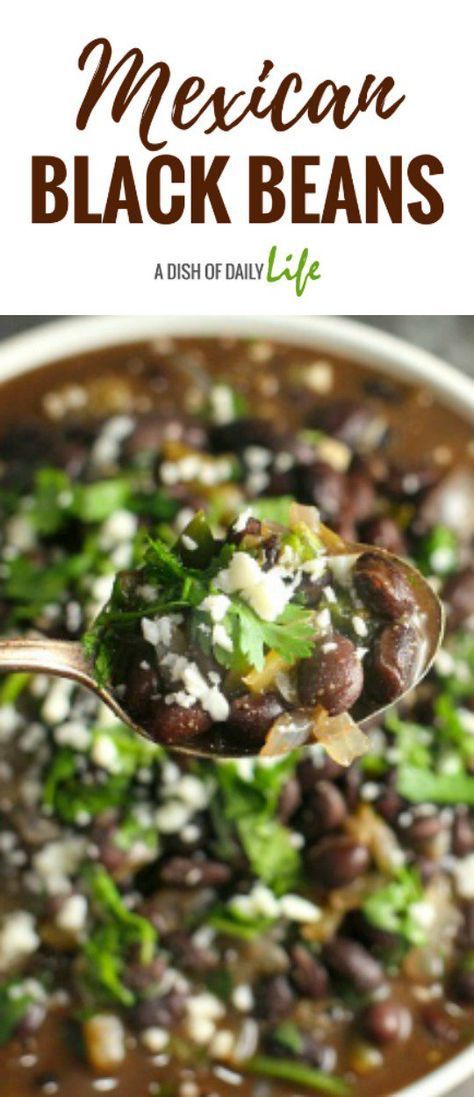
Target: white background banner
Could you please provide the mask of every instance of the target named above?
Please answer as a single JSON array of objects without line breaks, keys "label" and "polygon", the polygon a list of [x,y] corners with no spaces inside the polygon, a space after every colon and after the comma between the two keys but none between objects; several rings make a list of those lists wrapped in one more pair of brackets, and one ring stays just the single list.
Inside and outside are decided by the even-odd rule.
[{"label": "white background banner", "polygon": [[[473,174],[471,5],[464,0],[446,3],[401,0],[396,6],[373,0],[281,4],[264,0],[242,0],[234,5],[213,2],[164,4],[147,0],[85,0],[71,7],[62,0],[15,0],[4,20],[1,83],[2,160],[0,222],[2,312],[19,313],[472,313],[474,301],[471,253],[473,240],[472,187]],[[298,97],[292,89],[286,107],[287,115],[296,111],[324,79],[351,86],[354,104],[367,73],[396,80],[390,101],[406,97],[390,118],[381,119],[371,107],[345,128],[337,129],[331,115],[317,125],[305,118],[282,133],[272,128],[270,119],[247,118],[228,132],[204,133],[214,120],[211,108],[189,129],[179,129],[172,120],[173,99],[183,79],[202,75],[206,88],[189,113],[223,83],[229,95],[257,87],[265,59],[275,65],[265,84],[269,95],[289,72],[301,73],[303,88]],[[155,152],[141,144],[138,123],[153,81],[139,91],[118,123],[111,119],[111,105],[122,75],[98,102],[84,131],[76,128],[76,116],[99,56],[92,55],[81,72],[77,60],[87,43],[101,36],[111,40],[114,64],[133,46],[142,49],[145,69],[162,60],[170,66],[170,78],[152,124],[153,140],[167,145]],[[349,223],[344,209],[329,223],[292,223],[292,203],[302,199],[291,184],[291,160],[296,157],[320,157],[320,165],[308,168],[306,181],[317,188],[305,198],[308,213],[323,213],[334,157],[348,157],[362,223]],[[31,223],[31,157],[59,157],[66,166],[67,215],[56,223]],[[249,224],[248,181],[249,157],[276,157],[283,165],[284,214],[272,224]],[[387,173],[390,157],[402,157],[402,224],[393,224],[380,201],[379,224],[366,223],[366,157],[375,157]],[[218,224],[208,203],[205,224],[192,223],[190,195],[191,157],[230,157],[220,180],[220,192],[231,223]],[[173,224],[155,224],[146,209],[146,173],[153,156],[176,156],[184,167],[184,184],[164,185],[164,206],[174,195],[185,197],[183,215]],[[408,179],[408,164],[420,155],[438,158],[444,173],[430,179],[445,204],[442,216],[433,224],[416,224],[407,206],[421,198]],[[114,165],[117,156],[129,158],[143,223],[130,224],[124,210],[112,224],[102,223]],[[86,209],[101,220],[74,224],[74,157],[88,157],[89,183]],[[270,248],[276,247],[273,274],[295,273],[303,251],[308,252],[299,287],[313,262],[319,262],[318,280],[309,279],[299,296],[295,277],[267,281]],[[170,277],[184,263],[195,265],[194,278]]]}]

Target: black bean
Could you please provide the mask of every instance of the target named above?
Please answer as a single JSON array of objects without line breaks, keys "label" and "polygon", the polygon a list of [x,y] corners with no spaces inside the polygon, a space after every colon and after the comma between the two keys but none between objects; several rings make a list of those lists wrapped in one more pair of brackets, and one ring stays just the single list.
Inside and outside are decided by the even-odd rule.
[{"label": "black bean", "polygon": [[233,730],[241,736],[243,741],[260,742],[272,724],[284,711],[283,706],[277,694],[269,692],[258,694],[247,694],[232,701],[230,711],[229,724]]},{"label": "black bean", "polygon": [[140,1030],[155,1026],[167,1028],[171,1028],[173,1024],[181,1019],[185,1011],[185,996],[177,991],[171,991],[160,997],[148,997],[140,1001],[133,1007],[132,1016],[133,1023]]},{"label": "black bean", "polygon": [[292,949],[290,954],[291,964],[291,980],[299,992],[305,997],[316,1000],[322,998],[326,995],[328,987],[328,977],[326,969],[312,954],[308,949],[301,945],[295,945]]},{"label": "black bean", "polygon": [[231,870],[227,864],[198,857],[192,858],[173,856],[163,863],[160,873],[161,878],[165,883],[177,886],[190,887],[217,887],[229,882],[231,875]]},{"label": "black bean", "polygon": [[258,1018],[276,1022],[285,1018],[292,1010],[294,1003],[294,995],[288,980],[285,975],[275,975],[261,980],[255,987],[255,1013]]},{"label": "black bean", "polygon": [[314,838],[323,833],[336,829],[341,826],[347,815],[347,808],[345,800],[339,788],[332,782],[325,780],[315,781],[314,786],[307,795],[302,813],[302,829],[309,838]]},{"label": "black bean", "polygon": [[423,847],[428,844],[444,830],[446,829],[446,820],[438,814],[434,814],[429,816],[422,816],[416,817],[410,825],[404,829],[404,834],[410,844],[416,848]]},{"label": "black bean", "polygon": [[458,936],[459,945],[464,950],[469,950],[474,952],[474,900],[466,900],[462,902],[460,909],[462,917],[462,922]]},{"label": "black bean", "polygon": [[152,986],[161,981],[166,970],[167,964],[163,957],[155,957],[151,963],[144,965],[139,963],[133,964],[128,966],[126,972],[126,981],[128,986],[139,993],[146,991]]},{"label": "black bean", "polygon": [[342,935],[354,938],[370,948],[376,955],[384,958],[389,954],[400,949],[401,939],[398,934],[379,928],[368,921],[360,909],[354,909],[347,914],[342,924]]},{"label": "black bean", "polygon": [[373,698],[383,705],[395,700],[414,683],[418,666],[420,637],[415,626],[401,622],[393,622],[382,629],[377,636],[371,650],[366,657],[365,677],[368,690]]},{"label": "black bean", "polygon": [[444,1043],[454,1043],[458,1042],[460,1035],[457,1024],[441,1005],[433,1003],[424,1008],[422,1012],[422,1020],[427,1030],[435,1039]]},{"label": "black bean", "polygon": [[277,810],[278,819],[285,824],[288,823],[300,806],[301,802],[301,791],[299,783],[296,777],[290,777],[286,782],[280,795]]},{"label": "black bean", "polygon": [[329,642],[318,642],[314,654],[307,659],[301,661],[298,670],[298,686],[299,698],[302,705],[311,707],[319,703],[331,716],[351,709],[361,694],[363,687],[363,669],[354,644],[346,637],[336,632],[330,636]]},{"label": "black bean", "polygon": [[339,514],[344,504],[346,496],[346,489],[344,476],[325,461],[317,461],[311,465],[301,467],[299,474],[299,495],[304,502],[317,506],[324,520],[331,519]]},{"label": "black bean", "polygon": [[460,807],[456,809],[452,827],[452,851],[457,858],[461,858],[474,851],[474,820],[470,816],[468,809]]},{"label": "black bean", "polygon": [[352,448],[356,448],[364,442],[373,414],[365,403],[348,398],[341,398],[312,410],[308,425],[309,425],[343,441]]},{"label": "black bean", "polygon": [[155,669],[144,659],[137,658],[132,664],[128,673],[125,700],[125,706],[130,713],[138,718],[149,709],[152,699],[158,690],[158,675]]},{"label": "black bean", "polygon": [[44,1094],[60,1092],[60,1076],[52,1071],[44,1071],[34,1076],[33,1081],[34,1087]]},{"label": "black bean", "polygon": [[346,478],[347,505],[353,518],[357,523],[367,518],[372,513],[375,503],[375,490],[371,480],[367,475],[360,471],[351,471]]},{"label": "black bean", "polygon": [[388,516],[379,516],[371,518],[363,523],[360,528],[360,540],[365,543],[371,544],[397,555],[401,556],[406,554],[407,548],[406,540],[403,533],[395,521],[395,520]]},{"label": "black bean", "polygon": [[450,629],[455,629],[459,627],[469,618],[474,615],[474,567],[467,567],[446,581],[443,592],[443,598],[447,606],[447,624]]},{"label": "black bean", "polygon": [[209,715],[198,705],[185,708],[175,703],[168,705],[162,701],[154,705],[151,717],[147,722],[146,729],[155,741],[164,743],[170,746],[187,739],[191,739],[206,732],[211,726],[212,721]]},{"label": "black bean", "polygon": [[216,950],[197,944],[187,933],[178,931],[166,937],[166,947],[173,955],[180,966],[196,974],[205,974],[216,969],[219,965],[220,959]]},{"label": "black bean", "polygon": [[432,464],[421,464],[413,466],[403,466],[393,465],[390,469],[383,488],[390,497],[400,501],[417,499],[420,495],[435,485],[440,477],[440,468]]},{"label": "black bean", "polygon": [[226,539],[228,543],[240,545],[246,536],[259,537],[261,532],[262,524],[260,520],[254,517],[250,516],[246,519],[245,525],[240,529],[236,529],[235,527],[231,527]]},{"label": "black bean", "polygon": [[341,775],[343,768],[326,755],[320,758],[317,765],[311,757],[302,757],[297,765],[296,774],[303,793],[310,792],[319,779],[334,781]]},{"label": "black bean", "polygon": [[406,1039],[410,1035],[412,1028],[412,1018],[409,1010],[404,1006],[390,999],[385,999],[379,1002],[372,1003],[364,1012],[362,1020],[364,1028],[370,1038],[380,1045]]},{"label": "black bean", "polygon": [[402,810],[403,806],[403,800],[394,787],[386,786],[381,793],[376,802],[376,807],[377,813],[381,815],[384,820],[390,823],[394,823]]},{"label": "black bean", "polygon": [[212,427],[210,433],[210,439],[211,447],[214,452],[234,452],[239,453],[245,448],[255,445],[273,451],[284,450],[284,433],[277,428],[271,420],[254,417],[245,417],[226,424]]},{"label": "black bean", "polygon": [[326,944],[323,950],[323,958],[332,973],[350,982],[357,991],[362,993],[375,990],[384,983],[384,973],[381,965],[365,947],[348,938],[338,936]]},{"label": "black bean", "polygon": [[323,887],[331,889],[345,886],[361,875],[367,870],[370,860],[367,848],[348,836],[342,835],[324,839],[308,851],[307,858],[307,867],[312,879]]},{"label": "black bean", "polygon": [[150,412],[137,419],[135,426],[124,442],[123,451],[126,459],[130,459],[145,452],[159,452],[166,440],[183,441],[195,448],[202,448],[206,443],[206,431],[202,425],[176,418],[164,418],[155,412]]},{"label": "black bean", "polygon": [[471,971],[467,968],[460,967],[453,975],[452,984],[453,993],[458,1000],[467,1004],[474,1004],[474,967]]},{"label": "black bean", "polygon": [[353,575],[355,588],[360,598],[367,605],[377,614],[390,619],[397,619],[405,613],[411,613],[417,608],[417,601],[413,590],[403,570],[396,562],[380,553],[366,552],[359,556],[356,562]]}]

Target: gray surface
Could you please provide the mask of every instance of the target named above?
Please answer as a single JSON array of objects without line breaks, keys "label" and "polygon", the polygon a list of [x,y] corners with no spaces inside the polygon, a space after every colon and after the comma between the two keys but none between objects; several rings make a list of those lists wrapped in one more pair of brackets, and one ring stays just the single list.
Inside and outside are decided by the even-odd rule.
[{"label": "gray surface", "polygon": [[[363,316],[354,318],[399,335],[437,354],[459,368],[474,376],[474,316]],[[18,316],[0,316],[0,339],[41,323],[53,321],[59,317]]]},{"label": "gray surface", "polygon": [[[457,367],[474,376],[474,316],[437,316],[364,316],[355,318],[398,335],[435,353]],[[0,316],[0,339],[35,326],[59,318],[55,317],[15,316]],[[451,1092],[450,1097],[474,1097],[474,1085],[472,1080],[462,1087]]]}]

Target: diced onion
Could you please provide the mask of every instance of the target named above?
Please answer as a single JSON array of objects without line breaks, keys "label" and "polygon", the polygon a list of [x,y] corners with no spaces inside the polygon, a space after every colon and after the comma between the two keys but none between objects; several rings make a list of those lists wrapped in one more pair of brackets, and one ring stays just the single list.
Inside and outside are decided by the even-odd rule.
[{"label": "diced onion", "polygon": [[294,502],[290,504],[289,515],[289,527],[292,528],[300,524],[300,523],[319,534],[321,523],[318,509],[313,506],[306,506]]},{"label": "diced onion", "polygon": [[347,712],[331,717],[320,707],[313,716],[311,729],[313,737],[321,743],[331,758],[340,765],[347,766],[356,758],[367,752],[369,745],[369,739]]},{"label": "diced onion", "polygon": [[264,664],[261,670],[251,670],[243,679],[244,683],[252,693],[261,693],[267,691],[273,684],[277,675],[286,670],[287,664],[279,654],[274,651],[270,651],[266,656]]},{"label": "diced onion", "polygon": [[286,754],[308,742],[311,735],[312,715],[310,711],[301,709],[291,713],[284,713],[275,720],[267,735],[265,743],[260,752],[262,757],[275,757]]}]

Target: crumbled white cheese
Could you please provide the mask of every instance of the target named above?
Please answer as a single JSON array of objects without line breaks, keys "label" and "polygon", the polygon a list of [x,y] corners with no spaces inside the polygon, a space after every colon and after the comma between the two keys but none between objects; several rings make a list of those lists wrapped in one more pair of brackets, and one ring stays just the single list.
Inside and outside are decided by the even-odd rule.
[{"label": "crumbled white cheese", "polygon": [[265,469],[271,463],[271,452],[266,448],[256,445],[250,445],[243,449],[243,458],[247,466],[254,471]]},{"label": "crumbled white cheese", "polygon": [[344,586],[350,585],[353,569],[359,554],[341,554],[332,556],[327,558],[327,562],[337,582]]},{"label": "crumbled white cheese", "polygon": [[303,923],[313,923],[317,921],[321,918],[321,910],[313,903],[303,897],[296,894],[287,894],[280,899],[280,913],[286,918],[291,921]]},{"label": "crumbled white cheese", "polygon": [[217,383],[212,386],[209,393],[209,401],[211,418],[213,423],[220,426],[225,425],[233,421],[236,416],[234,395],[230,386],[224,383]]},{"label": "crumbled white cheese", "polygon": [[141,1042],[147,1050],[153,1054],[158,1054],[163,1051],[168,1044],[170,1036],[166,1030],[157,1026],[146,1028],[141,1034]]},{"label": "crumbled white cheese", "polygon": [[85,724],[78,721],[70,720],[56,727],[54,731],[54,738],[57,744],[63,746],[69,746],[78,751],[84,751],[89,749],[91,738],[91,732],[89,727]]},{"label": "crumbled white cheese", "polygon": [[40,939],[36,931],[34,916],[29,912],[21,910],[16,910],[5,917],[0,928],[0,971],[3,972],[15,966],[23,961],[39,947]]},{"label": "crumbled white cheese", "polygon": [[100,433],[94,443],[91,453],[91,462],[98,467],[104,467],[113,464],[119,457],[121,444],[131,433],[134,428],[134,422],[132,418],[128,416],[115,416],[106,422]]},{"label": "crumbled white cheese", "polygon": [[94,740],[91,752],[91,758],[94,764],[106,770],[111,773],[116,773],[120,771],[120,760],[119,753],[112,737],[107,734],[98,734]]},{"label": "crumbled white cheese", "polygon": [[41,882],[49,894],[58,895],[67,893],[70,889],[70,879],[76,874],[82,861],[86,855],[87,847],[87,841],[83,838],[76,836],[69,836],[62,839],[49,843],[36,853],[33,859],[33,867]]},{"label": "crumbled white cheese", "polygon": [[203,809],[208,805],[211,793],[211,785],[208,785],[197,777],[191,774],[183,774],[178,770],[178,778],[171,786],[173,796],[178,797],[183,803],[187,804],[196,811]]},{"label": "crumbled white cheese", "polygon": [[189,820],[192,810],[187,804],[177,801],[171,800],[159,807],[155,813],[155,823],[160,833],[167,834],[180,832]]},{"label": "crumbled white cheese", "polygon": [[252,1011],[254,1004],[254,997],[251,985],[242,983],[236,986],[233,991],[231,997],[232,1004],[240,1012],[246,1013]]},{"label": "crumbled white cheese", "polygon": [[208,595],[200,604],[198,608],[203,611],[209,613],[212,621],[216,623],[221,623],[229,609],[231,602],[229,598],[222,593],[217,595]]},{"label": "crumbled white cheese", "polygon": [[410,904],[410,915],[422,929],[427,929],[431,928],[435,921],[436,917],[436,911],[434,905],[430,902],[426,900],[420,900]]},{"label": "crumbled white cheese", "polygon": [[[209,1051],[212,1058],[219,1060],[224,1060],[231,1059],[235,1043],[235,1037],[232,1031],[228,1029],[219,1029],[216,1033],[210,1045]],[[234,1075],[240,1080],[240,1076]]]},{"label": "crumbled white cheese", "polygon": [[101,528],[99,541],[102,548],[106,550],[124,542],[128,542],[132,540],[136,533],[138,521],[137,516],[125,509],[118,509],[106,519]]},{"label": "crumbled white cheese", "polygon": [[11,738],[19,726],[20,722],[19,716],[13,704],[5,704],[0,706],[0,742],[5,743]]},{"label": "crumbled white cheese", "polygon": [[56,918],[56,925],[63,931],[74,934],[80,934],[85,927],[87,916],[87,901],[84,895],[80,894],[73,894],[65,899],[61,905]]},{"label": "crumbled white cheese", "polygon": [[182,682],[184,689],[173,694],[168,694],[165,699],[168,704],[175,702],[185,707],[189,707],[196,702],[200,703],[203,709],[216,721],[227,720],[230,709],[228,701],[216,684],[210,685],[200,670],[196,663],[189,661],[183,656],[168,653],[162,661],[162,665],[168,667],[175,682]]},{"label": "crumbled white cheese", "polygon": [[352,617],[352,624],[356,635],[362,638],[366,637],[368,634],[368,628],[364,618],[357,614]]},{"label": "crumbled white cheese", "polygon": [[301,379],[305,385],[313,391],[319,394],[326,394],[331,390],[333,385],[334,373],[332,364],[322,359],[316,361],[301,369]]},{"label": "crumbled white cheese", "polygon": [[212,635],[212,644],[230,652],[233,652],[233,643],[231,637],[223,624],[217,624],[213,626]]},{"label": "crumbled white cheese", "polygon": [[[188,1018],[187,1025],[187,1031],[190,1038],[197,1044],[203,1046],[210,1043],[215,1034],[216,1028],[215,1023],[209,1018],[192,1015]],[[183,1087],[181,1087],[181,1095],[183,1092]]]},{"label": "crumbled white cheese", "polygon": [[197,550],[198,546],[197,542],[192,538],[188,535],[183,533],[181,539],[183,545],[188,551],[193,552]]},{"label": "crumbled white cheese", "polygon": [[459,860],[455,863],[453,871],[456,884],[457,891],[461,898],[469,900],[474,899],[474,853],[470,853],[469,855]]},{"label": "crumbled white cheese", "polygon": [[234,555],[227,568],[218,573],[216,580],[216,585],[227,594],[238,593],[263,620],[274,621],[280,615],[290,599],[293,592],[293,585],[284,582],[282,570],[278,565],[265,572],[260,567],[257,561],[247,553],[238,551]]},{"label": "crumbled white cheese", "polygon": [[237,895],[232,898],[229,905],[246,917],[256,917],[261,916],[271,918],[277,918],[280,911],[279,901],[270,889],[265,885],[261,883],[256,883],[247,895]]},{"label": "crumbled white cheese", "polygon": [[186,1004],[187,1012],[192,1016],[205,1017],[214,1020],[218,1020],[224,1015],[225,1011],[223,1004],[217,996],[209,992],[205,991],[195,994],[189,997]]},{"label": "crumbled white cheese", "polygon": [[35,546],[37,542],[36,532],[30,518],[25,514],[19,513],[10,518],[6,524],[5,531],[5,540],[7,544],[13,547],[20,553],[25,553],[31,551]]},{"label": "crumbled white cheese", "polygon": [[74,682],[64,679],[57,679],[51,685],[41,710],[41,716],[46,723],[52,726],[65,722],[69,714],[71,701],[71,696],[74,689]]}]

